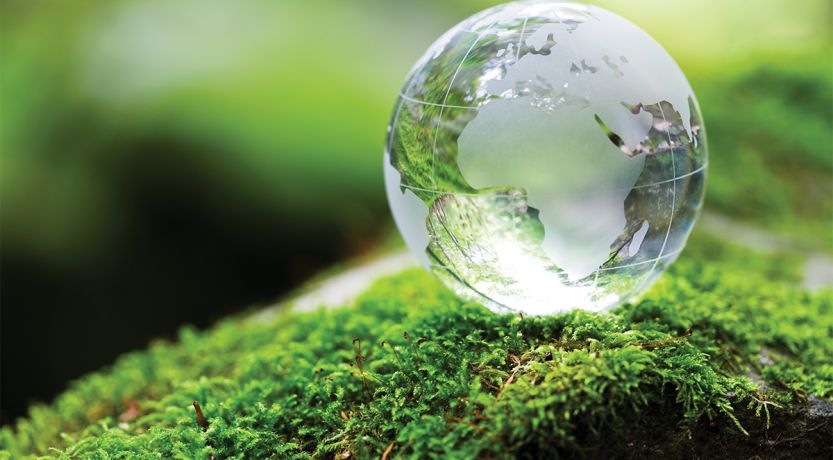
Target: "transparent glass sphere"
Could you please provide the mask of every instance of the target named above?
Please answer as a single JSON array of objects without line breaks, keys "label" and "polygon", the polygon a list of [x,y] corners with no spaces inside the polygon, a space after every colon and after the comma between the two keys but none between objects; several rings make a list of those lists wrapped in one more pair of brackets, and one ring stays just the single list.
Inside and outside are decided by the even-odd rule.
[{"label": "transparent glass sphere", "polygon": [[539,1],[509,3],[485,10],[460,23],[438,39],[412,69],[395,106],[388,131],[384,165],[387,194],[393,216],[408,247],[429,270],[460,295],[498,311],[548,314],[572,309],[603,310],[617,305],[643,292],[680,255],[703,201],[707,163],[706,139],[697,102],[683,72],[657,42],[631,22],[601,8],[585,5]]}]

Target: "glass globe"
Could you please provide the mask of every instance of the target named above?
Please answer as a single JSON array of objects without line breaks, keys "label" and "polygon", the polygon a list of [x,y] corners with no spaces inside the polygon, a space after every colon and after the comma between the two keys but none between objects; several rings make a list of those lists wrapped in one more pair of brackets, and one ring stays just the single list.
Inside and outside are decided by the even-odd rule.
[{"label": "glass globe", "polygon": [[596,311],[611,308],[643,292],[680,255],[702,203],[707,165],[707,146],[699,109],[691,88],[678,66],[656,41],[632,23],[601,8],[585,5],[541,1],[509,3],[485,10],[458,24],[435,42],[411,70],[395,106],[389,127],[384,163],[387,194],[394,219],[408,247],[429,270],[460,295],[498,311],[549,314],[576,308]]}]

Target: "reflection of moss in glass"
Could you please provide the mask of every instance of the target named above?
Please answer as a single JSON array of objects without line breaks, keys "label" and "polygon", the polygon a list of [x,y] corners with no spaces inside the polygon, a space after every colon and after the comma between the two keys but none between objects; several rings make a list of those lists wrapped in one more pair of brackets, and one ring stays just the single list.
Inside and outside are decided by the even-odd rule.
[{"label": "reflection of moss in glass", "polygon": [[[696,144],[690,141],[679,113],[666,100],[656,104],[634,106],[633,111],[643,110],[652,114],[653,122],[647,136],[635,150],[625,153],[646,155],[644,168],[634,188],[625,200],[626,228],[611,246],[612,255],[602,267],[613,267],[627,263],[636,263],[656,257],[677,251],[682,247],[683,241],[665,241],[664,237],[658,240],[668,243],[665,247],[643,247],[639,254],[629,260],[627,246],[636,232],[644,223],[648,223],[648,236],[644,241],[648,242],[655,241],[654,235],[665,235],[688,234],[686,229],[693,223],[692,219],[678,219],[669,223],[666,213],[673,203],[675,216],[691,216],[700,207],[705,183],[706,148],[702,125],[694,106],[692,106],[692,131],[699,140]],[[669,233],[669,224],[673,227]]]},{"label": "reflection of moss in glass", "polygon": [[431,172],[433,161],[433,153],[431,148],[427,126],[416,123],[415,118],[422,114],[421,109],[417,108],[412,111],[407,104],[400,102],[394,120],[391,144],[390,159],[392,166],[398,170],[401,175],[401,185],[416,188],[413,192],[425,201],[427,193],[419,189],[434,190],[431,181]]},{"label": "reflection of moss in glass", "polygon": [[[545,234],[536,209],[528,209],[524,188],[475,190],[464,179],[458,165],[458,138],[480,110],[463,104],[476,103],[474,89],[483,83],[478,76],[504,70],[490,60],[496,55],[503,56],[503,65],[512,65],[513,59],[495,50],[507,43],[506,37],[485,36],[470,51],[443,97],[459,95],[445,106],[436,101],[419,101],[404,95],[396,111],[391,137],[391,162],[402,175],[402,185],[412,189],[430,209],[426,225],[430,238],[427,254],[441,277],[478,295],[473,297],[497,308],[504,306],[500,299],[523,295],[525,278],[540,277],[550,283],[564,287],[565,298],[556,302],[579,304],[579,298],[591,298],[600,305],[609,305],[630,297],[656,276],[681,249],[702,196],[702,188],[688,186],[704,176],[705,143],[693,146],[679,112],[667,101],[629,107],[633,113],[646,112],[653,117],[646,139],[631,148],[618,143],[623,155],[646,157],[645,165],[624,205],[627,224],[610,247],[609,257],[600,264],[601,271],[570,280],[545,253],[542,246]],[[527,92],[530,82],[518,82],[517,92],[490,98],[534,98]],[[640,242],[629,248],[635,233],[644,225],[647,229]],[[619,138],[596,116],[600,126],[615,144]],[[538,49],[526,49],[525,53],[548,54],[549,48],[545,46]],[[519,206],[524,209],[506,218],[507,209]],[[561,197],[579,204],[585,196]],[[693,120],[693,131],[700,133],[699,120]],[[514,156],[511,145],[503,155]],[[445,78],[426,81],[429,86]],[[598,184],[600,193],[604,193],[604,184]]]},{"label": "reflection of moss in glass", "polygon": [[441,108],[437,106],[403,101],[396,117],[395,129],[392,133],[391,163],[402,175],[402,185],[414,188],[414,193],[429,204],[434,195],[426,190],[450,192],[475,193],[474,189],[466,183],[457,165],[457,137],[469,119],[475,115],[476,111],[468,109],[457,109],[459,112],[449,113],[449,109],[444,110],[441,119]]},{"label": "reflection of moss in glass", "polygon": [[496,268],[500,253],[499,242],[511,241],[522,251],[529,254],[537,254],[542,264],[552,265],[541,253],[540,245],[543,240],[544,229],[537,217],[537,211],[527,206],[525,197],[522,190],[507,189],[490,191],[475,195],[444,194],[438,197],[433,203],[426,224],[432,237],[427,251],[433,262],[442,267],[450,269],[473,284],[481,282],[501,284],[512,284],[513,280],[509,275],[502,273]]},{"label": "reflection of moss in glass", "polygon": [[[477,33],[455,34],[439,54],[439,58],[431,59],[410,78],[403,88],[404,94],[415,99],[440,104],[446,99],[446,95],[452,86],[461,64],[472,46],[478,39]],[[453,104],[454,97],[449,96],[450,100],[446,103]]]}]

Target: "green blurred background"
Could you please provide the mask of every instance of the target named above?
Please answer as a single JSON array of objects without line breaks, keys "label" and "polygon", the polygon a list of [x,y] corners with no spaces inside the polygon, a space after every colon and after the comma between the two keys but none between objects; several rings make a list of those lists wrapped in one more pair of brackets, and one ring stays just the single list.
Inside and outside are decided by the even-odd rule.
[{"label": "green blurred background", "polygon": [[[319,1],[121,0],[109,2],[5,0],[0,17],[2,87],[0,94],[2,325],[2,422],[20,415],[31,401],[48,400],[74,378],[108,363],[119,353],[144,346],[150,338],[170,336],[183,322],[203,327],[224,315],[255,304],[266,304],[333,262],[361,254],[389,238],[393,228],[385,203],[381,165],[386,124],[400,85],[410,67],[435,38],[461,19],[497,1]],[[653,35],[675,57],[689,77],[700,100],[710,140],[710,170],[706,210],[765,229],[813,251],[833,253],[833,98],[830,0],[702,1],[613,0],[595,2],[627,17]]]}]

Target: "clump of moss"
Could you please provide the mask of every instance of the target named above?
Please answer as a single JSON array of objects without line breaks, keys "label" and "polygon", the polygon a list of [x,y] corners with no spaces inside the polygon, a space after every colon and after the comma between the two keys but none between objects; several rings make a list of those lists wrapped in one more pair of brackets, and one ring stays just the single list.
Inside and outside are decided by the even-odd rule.
[{"label": "clump of moss", "polygon": [[[828,453],[833,417],[802,415],[809,401],[828,411],[833,392],[833,293],[812,294],[790,287],[796,275],[794,263],[732,248],[700,236],[691,246],[698,257],[683,258],[642,301],[605,313],[572,312],[549,317],[497,316],[479,305],[462,302],[420,269],[380,280],[350,306],[305,313],[286,311],[267,323],[242,318],[227,320],[206,333],[184,328],[177,343],[155,342],[148,350],[123,356],[112,367],[78,380],[50,406],[34,406],[28,418],[2,430],[0,441],[5,456],[47,455],[58,457],[293,458],[347,456],[445,457],[635,456],[642,453],[669,454],[680,448],[708,456],[801,446],[796,455]],[[193,401],[201,406],[206,422],[197,422]]]}]

